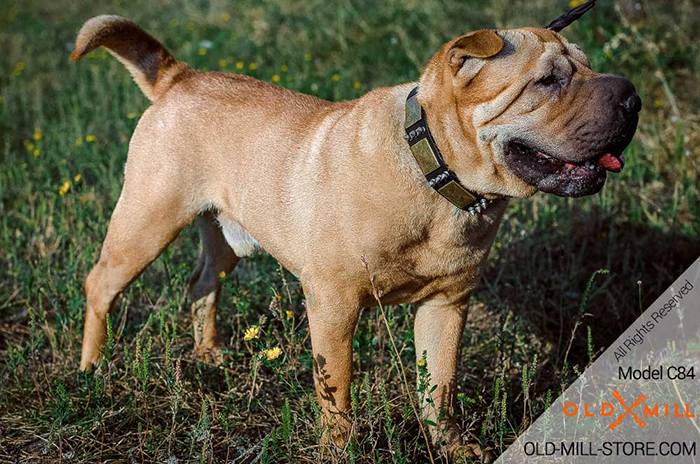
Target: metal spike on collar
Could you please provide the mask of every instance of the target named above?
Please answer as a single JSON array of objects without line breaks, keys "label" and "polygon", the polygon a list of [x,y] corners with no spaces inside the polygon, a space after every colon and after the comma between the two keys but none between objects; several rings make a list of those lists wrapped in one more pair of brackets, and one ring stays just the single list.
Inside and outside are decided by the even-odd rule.
[{"label": "metal spike on collar", "polygon": [[419,127],[411,131],[406,135],[403,136],[404,140],[411,141],[413,140],[420,135],[425,132],[425,128],[423,127]]},{"label": "metal spike on collar", "polygon": [[479,201],[475,202],[474,206],[471,206],[467,208],[467,212],[468,211],[470,215],[475,216],[478,214],[480,214],[486,210],[488,205],[490,204],[490,200],[483,198]]}]

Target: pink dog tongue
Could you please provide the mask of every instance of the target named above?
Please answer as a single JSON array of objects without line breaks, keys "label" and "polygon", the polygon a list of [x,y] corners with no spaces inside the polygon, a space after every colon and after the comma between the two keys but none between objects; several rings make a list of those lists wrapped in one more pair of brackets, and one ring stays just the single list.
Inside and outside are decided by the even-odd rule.
[{"label": "pink dog tongue", "polygon": [[609,153],[608,153],[598,159],[597,164],[605,169],[609,171],[616,172],[620,172],[623,166],[621,160],[617,157]]}]

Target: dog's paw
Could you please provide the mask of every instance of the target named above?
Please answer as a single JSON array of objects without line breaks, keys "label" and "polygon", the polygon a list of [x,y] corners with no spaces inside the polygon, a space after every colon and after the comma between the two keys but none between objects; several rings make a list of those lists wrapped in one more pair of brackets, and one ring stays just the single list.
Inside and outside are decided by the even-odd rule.
[{"label": "dog's paw", "polygon": [[223,351],[221,347],[217,344],[212,344],[208,345],[202,345],[195,348],[195,354],[197,359],[208,364],[219,366],[223,363],[224,359]]},{"label": "dog's paw", "polygon": [[351,423],[347,417],[343,414],[335,414],[329,419],[322,419],[321,423],[322,433],[320,441],[321,445],[327,446],[332,445],[343,449],[349,441],[351,428]]},{"label": "dog's paw", "polygon": [[99,349],[85,349],[84,347],[80,362],[80,371],[94,371],[100,367],[101,355]]},{"label": "dog's paw", "polygon": [[478,444],[474,443],[461,444],[461,443],[450,447],[446,447],[445,453],[451,462],[480,463],[488,464],[494,462],[494,454],[488,449],[482,450]]},{"label": "dog's paw", "polygon": [[464,443],[462,439],[462,435],[460,430],[456,423],[450,418],[446,418],[441,421],[439,428],[432,428],[434,444],[438,445],[443,455],[448,458],[450,462],[481,463],[489,463],[493,461],[493,454],[488,450],[483,451],[477,443]]}]

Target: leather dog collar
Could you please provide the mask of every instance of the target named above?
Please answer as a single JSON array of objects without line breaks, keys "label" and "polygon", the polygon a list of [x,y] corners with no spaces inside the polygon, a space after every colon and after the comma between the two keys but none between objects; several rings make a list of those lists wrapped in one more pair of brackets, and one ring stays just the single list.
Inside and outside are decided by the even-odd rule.
[{"label": "leather dog collar", "polygon": [[463,186],[454,172],[450,170],[436,144],[428,126],[425,112],[416,99],[418,89],[417,85],[408,95],[405,108],[405,128],[406,134],[404,138],[408,143],[411,151],[428,184],[442,196],[459,209],[466,210],[473,215],[481,213],[491,201],[474,192],[470,191]]}]

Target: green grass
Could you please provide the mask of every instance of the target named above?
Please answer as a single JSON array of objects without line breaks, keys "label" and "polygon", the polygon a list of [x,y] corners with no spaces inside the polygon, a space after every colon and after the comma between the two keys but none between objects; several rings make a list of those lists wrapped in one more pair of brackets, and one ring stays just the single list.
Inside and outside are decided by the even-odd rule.
[{"label": "green grass", "polygon": [[[237,71],[331,100],[354,99],[372,88],[417,79],[421,68],[444,41],[475,28],[544,25],[568,6],[561,2],[530,1],[456,2],[423,1],[257,2],[248,1],[56,2],[26,1],[3,5],[0,11],[0,355],[0,462],[324,462],[334,458],[351,462],[428,462],[428,453],[406,395],[426,394],[412,379],[417,372],[410,305],[387,308],[387,317],[401,357],[396,358],[377,308],[364,309],[354,341],[356,377],[352,388],[354,433],[347,451],[319,448],[318,407],[313,394],[310,343],[299,283],[267,255],[245,260],[225,283],[218,321],[227,349],[225,363],[220,368],[199,362],[192,356],[193,338],[184,282],[196,259],[198,240],[191,227],[126,292],[114,315],[108,356],[96,374],[80,374],[78,368],[84,302],[83,281],[97,258],[111,211],[120,193],[129,137],[148,103],[121,64],[100,50],[73,66],[66,61],[81,22],[99,13],[121,14],[135,20],[164,43],[176,57],[200,69]],[[499,453],[557,397],[558,393],[700,254],[699,160],[700,126],[698,7],[688,0],[675,2],[643,2],[641,12],[627,7],[635,2],[602,1],[591,14],[564,32],[588,53],[596,70],[627,75],[635,84],[645,103],[638,134],[627,152],[628,166],[595,197],[573,200],[540,195],[510,203],[485,274],[474,298],[460,361],[457,419],[467,439]],[[261,326],[261,338],[246,344],[242,335],[251,324]],[[285,354],[272,361],[259,358],[262,349],[280,346]],[[411,391],[406,392],[399,373],[399,361],[407,367]],[[596,276],[584,297],[588,281],[598,268],[610,271]]]}]

